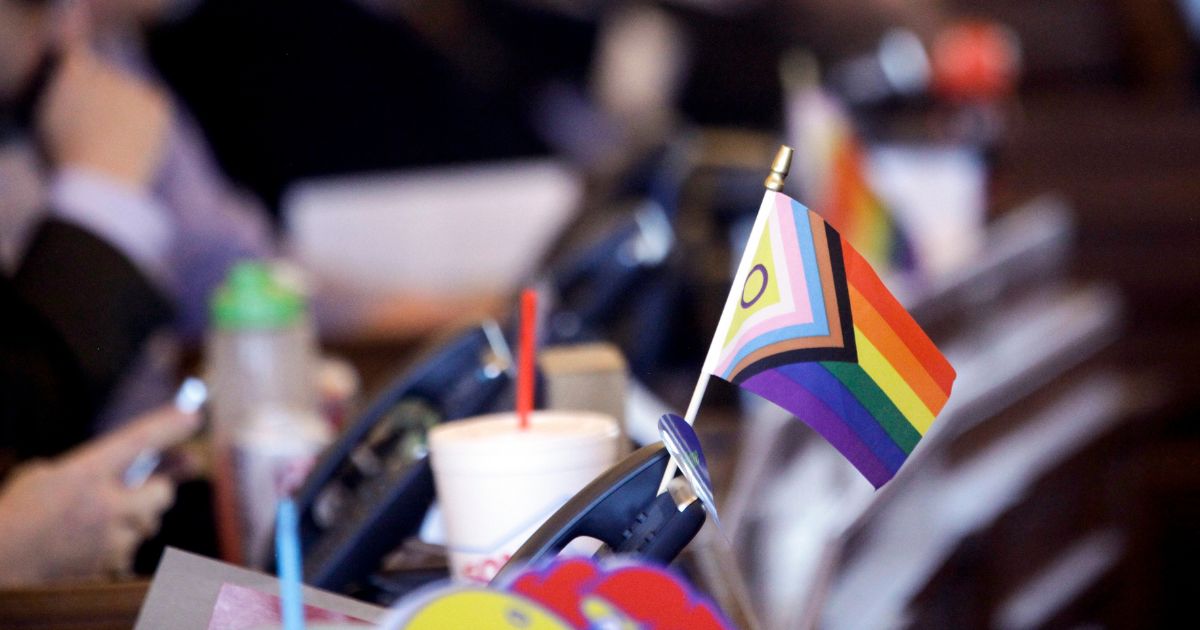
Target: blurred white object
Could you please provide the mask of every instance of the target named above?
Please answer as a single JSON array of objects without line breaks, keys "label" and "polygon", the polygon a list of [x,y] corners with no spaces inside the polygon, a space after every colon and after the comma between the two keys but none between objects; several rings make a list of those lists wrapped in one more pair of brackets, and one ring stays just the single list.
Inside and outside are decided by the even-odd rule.
[{"label": "blurred white object", "polygon": [[1100,375],[1071,388],[1062,398],[1030,419],[1028,427],[996,441],[981,455],[956,469],[943,462],[923,472],[921,483],[912,486],[906,499],[886,506],[880,515],[879,523],[863,541],[857,553],[847,561],[833,585],[819,625],[825,628],[892,628],[901,617],[908,602],[967,534],[990,522],[1020,501],[1032,483],[1051,467],[1114,426],[1120,420],[1124,390],[1119,380]]},{"label": "blurred white object", "polygon": [[412,292],[443,295],[509,290],[533,270],[552,239],[568,221],[581,198],[582,183],[577,174],[550,160],[480,165],[384,175],[357,176],[311,181],[297,185],[287,195],[283,208],[290,248],[297,262],[312,272],[320,284],[329,283],[370,295]]},{"label": "blurred white object", "polygon": [[1050,626],[1055,615],[1104,577],[1115,567],[1126,552],[1126,541],[1120,531],[1114,528],[1106,528],[1089,533],[1074,542],[1001,603],[993,616],[991,627],[1006,630]]},{"label": "blurred white object", "polygon": [[592,88],[595,97],[607,111],[614,115],[635,132],[663,124],[671,109],[683,79],[687,56],[684,35],[680,27],[665,10],[650,5],[630,4],[609,13],[600,36]]},{"label": "blurred white object", "polygon": [[950,273],[968,264],[982,250],[985,238],[986,200],[986,174],[984,161],[977,151],[963,147],[889,145],[871,148],[868,160],[868,176],[873,187],[888,204],[911,238],[921,268],[934,278]]},{"label": "blurred white object", "polygon": [[208,397],[208,390],[206,384],[198,378],[194,377],[189,377],[184,380],[174,399],[174,404],[176,408],[185,413],[196,413],[206,401]]}]

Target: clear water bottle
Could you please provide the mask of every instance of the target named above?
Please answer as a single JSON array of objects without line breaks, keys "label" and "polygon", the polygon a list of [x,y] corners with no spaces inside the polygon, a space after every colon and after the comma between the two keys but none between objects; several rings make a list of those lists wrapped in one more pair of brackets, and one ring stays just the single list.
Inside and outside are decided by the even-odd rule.
[{"label": "clear water bottle", "polygon": [[297,489],[320,452],[332,440],[332,431],[319,412],[316,382],[316,339],[303,294],[279,282],[269,266],[255,261],[236,264],[211,301],[211,332],[208,349],[209,375],[212,388],[214,474],[219,532],[223,555],[227,560],[260,567],[270,550],[270,536],[277,500]]}]

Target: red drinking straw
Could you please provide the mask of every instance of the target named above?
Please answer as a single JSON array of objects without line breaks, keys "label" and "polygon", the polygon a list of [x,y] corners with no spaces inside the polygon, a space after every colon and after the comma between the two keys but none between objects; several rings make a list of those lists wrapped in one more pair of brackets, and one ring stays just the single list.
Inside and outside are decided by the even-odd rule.
[{"label": "red drinking straw", "polygon": [[525,288],[521,296],[521,313],[519,346],[519,361],[517,377],[517,410],[520,428],[525,431],[529,426],[529,415],[533,407],[535,382],[534,362],[537,302],[537,291],[532,288]]}]

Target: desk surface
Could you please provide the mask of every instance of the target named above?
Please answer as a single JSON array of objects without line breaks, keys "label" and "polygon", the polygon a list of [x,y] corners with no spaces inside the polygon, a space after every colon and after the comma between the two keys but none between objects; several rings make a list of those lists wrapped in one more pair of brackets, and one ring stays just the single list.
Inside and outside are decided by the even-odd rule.
[{"label": "desk surface", "polygon": [[112,582],[63,583],[65,584],[0,590],[0,627],[12,630],[55,629],[87,630],[124,629],[133,627],[150,584],[148,580],[140,579]]}]

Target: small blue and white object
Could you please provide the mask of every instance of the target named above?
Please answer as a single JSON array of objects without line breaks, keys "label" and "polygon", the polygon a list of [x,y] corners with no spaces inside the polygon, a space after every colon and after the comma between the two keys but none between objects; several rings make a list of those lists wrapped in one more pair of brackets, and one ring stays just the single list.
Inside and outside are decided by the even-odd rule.
[{"label": "small blue and white object", "polygon": [[699,439],[693,428],[681,417],[674,414],[664,414],[660,419],[658,424],[660,436],[667,450],[682,472],[696,497],[700,499],[706,510],[716,524],[720,527],[711,480]]}]

